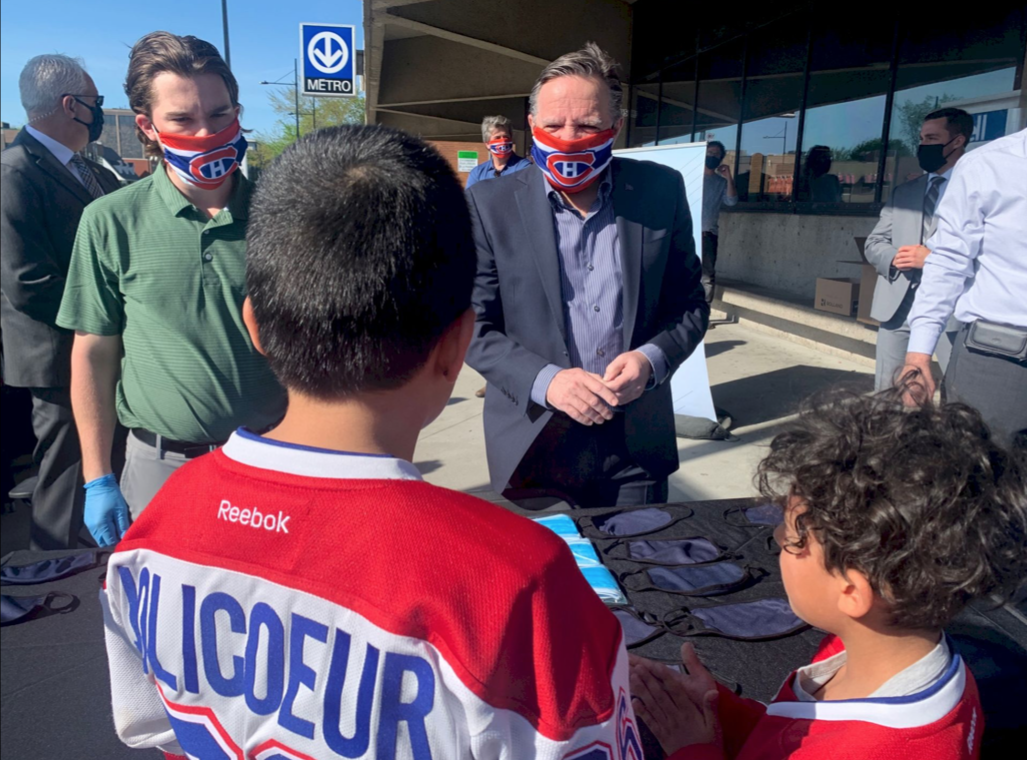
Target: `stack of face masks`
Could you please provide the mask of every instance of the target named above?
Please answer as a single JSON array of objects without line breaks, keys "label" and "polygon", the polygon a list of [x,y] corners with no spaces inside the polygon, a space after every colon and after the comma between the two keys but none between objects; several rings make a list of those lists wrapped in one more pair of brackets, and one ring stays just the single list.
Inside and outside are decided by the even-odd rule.
[{"label": "stack of face masks", "polygon": [[550,529],[564,540],[570,548],[577,564],[588,583],[602,600],[609,604],[626,604],[627,600],[612,574],[601,562],[590,541],[582,537],[572,519],[565,515],[554,515],[535,519],[536,522]]}]

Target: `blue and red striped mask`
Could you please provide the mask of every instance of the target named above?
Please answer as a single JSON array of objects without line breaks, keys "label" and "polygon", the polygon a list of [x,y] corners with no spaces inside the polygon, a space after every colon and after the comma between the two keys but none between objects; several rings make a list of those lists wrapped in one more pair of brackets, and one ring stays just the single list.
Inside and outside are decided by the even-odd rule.
[{"label": "blue and red striped mask", "polygon": [[553,188],[569,193],[580,192],[595,182],[612,160],[613,143],[617,132],[613,128],[575,140],[561,140],[535,126],[532,132],[533,138],[532,155],[536,164],[543,172]]},{"label": "blue and red striped mask", "polygon": [[488,150],[494,155],[500,157],[512,155],[513,150],[513,142],[508,138],[497,138],[486,143]]},{"label": "blue and red striped mask", "polygon": [[200,188],[209,190],[218,188],[240,167],[248,145],[237,118],[226,128],[214,134],[202,137],[163,133],[158,135],[167,165],[184,181]]}]

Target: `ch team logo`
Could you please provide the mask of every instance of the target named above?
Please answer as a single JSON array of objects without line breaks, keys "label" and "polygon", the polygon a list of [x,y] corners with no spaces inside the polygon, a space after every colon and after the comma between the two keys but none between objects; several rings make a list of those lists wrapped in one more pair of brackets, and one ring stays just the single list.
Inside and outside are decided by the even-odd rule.
[{"label": "ch team logo", "polygon": [[189,162],[189,173],[200,183],[217,181],[232,172],[238,164],[238,151],[234,146],[228,145],[209,152],[200,154],[192,158]]},{"label": "ch team logo", "polygon": [[621,760],[643,760],[643,752],[627,694],[622,687],[619,692],[617,712],[617,741]]},{"label": "ch team logo", "polygon": [[582,182],[588,175],[595,161],[595,156],[591,153],[566,154],[556,153],[548,157],[547,166],[553,177],[561,184],[566,187],[573,187]]}]

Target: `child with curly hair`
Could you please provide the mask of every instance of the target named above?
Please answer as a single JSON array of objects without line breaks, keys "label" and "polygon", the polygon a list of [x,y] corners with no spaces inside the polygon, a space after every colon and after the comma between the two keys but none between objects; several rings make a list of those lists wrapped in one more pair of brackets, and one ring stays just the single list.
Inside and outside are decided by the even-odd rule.
[{"label": "child with curly hair", "polygon": [[784,507],[785,519],[775,532],[784,584],[794,613],[829,634],[810,664],[789,675],[770,706],[738,697],[716,684],[687,643],[681,649],[687,675],[633,656],[631,684],[636,713],[651,728],[671,760],[776,760],[780,758],[930,760],[978,757],[983,720],[975,679],[942,631],[973,598],[1001,599],[1012,594],[1027,574],[1027,466],[995,444],[978,411],[962,405],[903,407],[901,388],[873,396],[841,396],[810,405],[791,429],[775,437],[756,474],[761,492]]}]

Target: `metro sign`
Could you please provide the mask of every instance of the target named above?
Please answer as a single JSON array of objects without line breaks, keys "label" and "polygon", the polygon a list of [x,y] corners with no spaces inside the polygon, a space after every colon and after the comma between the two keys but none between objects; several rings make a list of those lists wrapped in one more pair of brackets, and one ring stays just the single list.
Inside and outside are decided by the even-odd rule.
[{"label": "metro sign", "polygon": [[308,96],[352,97],[356,95],[355,80],[355,28],[351,25],[300,23],[300,57],[302,61],[302,94]]}]

